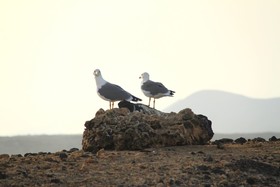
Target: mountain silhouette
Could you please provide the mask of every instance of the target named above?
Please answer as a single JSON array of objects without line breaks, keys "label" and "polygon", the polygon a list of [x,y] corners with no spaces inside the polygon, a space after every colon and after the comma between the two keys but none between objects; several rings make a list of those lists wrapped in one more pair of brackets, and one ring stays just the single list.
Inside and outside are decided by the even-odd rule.
[{"label": "mountain silhouette", "polygon": [[251,98],[236,94],[235,94],[222,91],[208,90],[197,92],[184,99],[177,102],[166,108],[164,111],[169,112],[177,112],[184,108],[188,107],[192,109],[194,113],[206,115],[212,122],[212,128],[215,133],[247,133],[270,132],[280,132],[280,98],[264,99],[257,99]]}]

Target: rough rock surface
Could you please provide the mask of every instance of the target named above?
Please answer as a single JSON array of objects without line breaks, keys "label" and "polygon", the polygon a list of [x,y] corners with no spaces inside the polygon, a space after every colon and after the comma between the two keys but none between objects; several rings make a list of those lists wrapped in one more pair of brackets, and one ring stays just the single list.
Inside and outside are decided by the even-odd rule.
[{"label": "rough rock surface", "polygon": [[96,113],[95,118],[85,123],[85,129],[83,135],[82,147],[84,151],[96,152],[101,149],[112,150],[140,150],[145,148],[160,147],[183,145],[202,145],[207,143],[212,138],[214,134],[211,127],[211,122],[206,116],[194,114],[190,109],[185,109],[177,113],[165,113],[146,107],[142,107],[142,111],[132,111],[127,108],[117,108],[105,111],[101,109]]},{"label": "rough rock surface", "polygon": [[216,145],[196,145],[178,146],[158,148],[151,148],[139,151],[115,151],[101,149],[97,153],[87,152],[75,149],[53,153],[28,153],[23,155],[10,155],[4,154],[0,155],[0,186],[65,186],[69,187],[84,186],[152,186],[163,187],[168,186],[172,187],[185,186],[207,186],[212,187],[229,186],[260,187],[267,186],[280,187],[280,141],[255,142],[251,141],[243,144],[225,144],[223,149],[218,149]]}]

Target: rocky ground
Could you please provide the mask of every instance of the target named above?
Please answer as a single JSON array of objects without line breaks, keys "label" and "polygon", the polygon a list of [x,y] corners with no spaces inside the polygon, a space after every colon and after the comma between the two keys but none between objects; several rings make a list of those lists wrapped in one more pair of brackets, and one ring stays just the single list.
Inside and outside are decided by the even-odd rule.
[{"label": "rocky ground", "polygon": [[190,145],[147,149],[136,151],[109,151],[101,149],[96,154],[79,150],[74,148],[70,150],[53,153],[27,153],[24,155],[10,155],[4,154],[0,155],[0,186],[159,186],[157,187],[166,186],[280,186],[280,140],[262,142],[262,138],[255,141],[244,142],[239,138],[238,144],[229,139],[222,139],[224,140],[214,142],[210,145]]}]

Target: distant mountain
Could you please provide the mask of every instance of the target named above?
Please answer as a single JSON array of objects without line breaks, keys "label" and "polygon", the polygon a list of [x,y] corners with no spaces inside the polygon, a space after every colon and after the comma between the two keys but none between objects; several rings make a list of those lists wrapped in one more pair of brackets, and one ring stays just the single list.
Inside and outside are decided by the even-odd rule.
[{"label": "distant mountain", "polygon": [[274,132],[280,132],[280,98],[264,99],[255,99],[236,94],[220,91],[205,90],[195,93],[186,98],[182,100],[177,102],[165,109],[166,112],[170,112],[172,111],[177,112],[185,108],[191,108],[194,113],[206,115],[212,122],[212,126],[214,133],[245,133]]}]

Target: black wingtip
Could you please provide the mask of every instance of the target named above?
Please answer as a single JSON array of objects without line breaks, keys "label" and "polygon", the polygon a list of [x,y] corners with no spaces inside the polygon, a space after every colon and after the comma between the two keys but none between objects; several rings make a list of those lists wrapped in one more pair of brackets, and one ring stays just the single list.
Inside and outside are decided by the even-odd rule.
[{"label": "black wingtip", "polygon": [[168,90],[170,91],[170,95],[173,96],[175,92],[176,91]]}]

